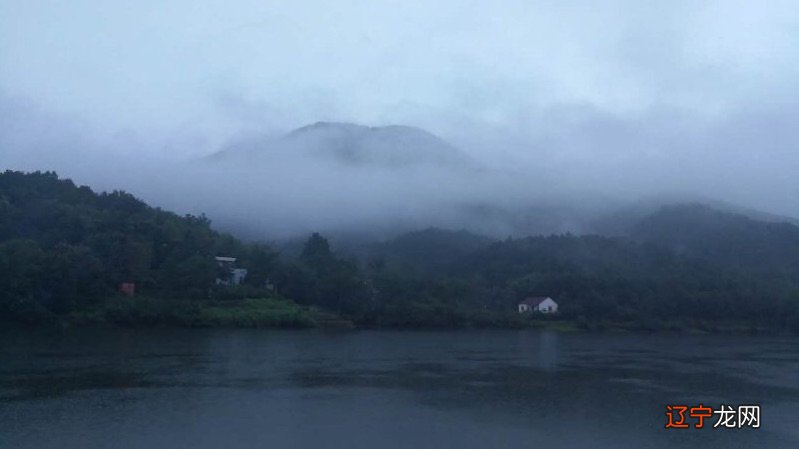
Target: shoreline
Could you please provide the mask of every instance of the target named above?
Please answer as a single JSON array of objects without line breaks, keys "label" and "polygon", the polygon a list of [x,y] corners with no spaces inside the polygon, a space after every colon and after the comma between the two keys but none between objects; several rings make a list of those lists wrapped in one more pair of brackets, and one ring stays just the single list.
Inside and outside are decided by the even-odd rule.
[{"label": "shoreline", "polygon": [[797,332],[782,328],[772,329],[761,324],[729,321],[715,322],[694,319],[648,320],[644,322],[601,319],[590,320],[583,316],[576,317],[560,315],[520,315],[514,312],[486,312],[463,310],[447,311],[448,315],[424,315],[411,319],[382,311],[376,311],[357,317],[338,314],[312,306],[301,305],[282,297],[198,301],[170,300],[153,297],[111,297],[91,309],[64,315],[44,314],[0,321],[15,326],[34,328],[74,329],[81,328],[157,328],[206,329],[211,328],[234,329],[281,329],[339,331],[380,330],[422,331],[441,330],[540,330],[569,334],[707,335],[796,336]]},{"label": "shoreline", "polygon": [[269,331],[279,330],[298,331],[349,332],[374,331],[426,332],[445,331],[523,331],[527,330],[555,332],[559,334],[592,335],[664,335],[687,336],[746,336],[797,337],[799,334],[786,330],[772,330],[764,328],[739,325],[719,325],[708,328],[687,327],[683,328],[667,327],[648,329],[632,326],[613,325],[588,328],[578,326],[575,320],[565,320],[528,323],[524,325],[457,325],[441,326],[407,325],[403,326],[389,325],[360,324],[351,320],[341,319],[298,325],[223,324],[159,322],[144,322],[78,321],[67,319],[38,322],[0,321],[8,329],[46,329],[66,331],[80,329],[169,329],[186,331],[216,329],[245,329]]}]

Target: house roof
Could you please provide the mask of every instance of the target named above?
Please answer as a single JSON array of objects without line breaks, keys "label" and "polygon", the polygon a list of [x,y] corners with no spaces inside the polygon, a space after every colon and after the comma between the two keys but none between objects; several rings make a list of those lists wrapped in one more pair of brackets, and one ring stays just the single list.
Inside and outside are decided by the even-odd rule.
[{"label": "house roof", "polygon": [[549,297],[529,297],[525,299],[519,304],[522,304],[534,307],[539,305],[542,302],[547,299],[549,299]]}]

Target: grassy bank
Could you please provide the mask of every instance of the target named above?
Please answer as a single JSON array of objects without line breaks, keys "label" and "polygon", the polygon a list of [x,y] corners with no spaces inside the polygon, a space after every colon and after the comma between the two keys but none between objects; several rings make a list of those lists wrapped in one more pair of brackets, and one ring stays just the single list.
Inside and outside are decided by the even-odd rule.
[{"label": "grassy bank", "polygon": [[484,311],[438,310],[433,313],[409,313],[405,310],[401,311],[385,310],[364,320],[351,320],[336,314],[313,307],[301,306],[290,300],[279,297],[196,301],[174,300],[150,297],[112,297],[89,310],[40,321],[73,326],[108,325],[139,327],[144,326],[271,328],[315,328],[348,330],[353,328],[434,329],[458,329],[481,328],[510,329],[538,329],[562,332],[605,332],[761,335],[786,333],[786,331],[746,322],[717,322],[702,320],[649,320],[642,322],[631,320],[626,321],[555,315],[520,315],[513,312],[503,313]]},{"label": "grassy bank", "polygon": [[114,297],[107,300],[97,307],[85,312],[69,314],[66,318],[66,322],[71,325],[109,324],[131,326],[173,325],[187,327],[234,327],[267,328],[307,328],[317,326],[317,317],[319,313],[311,309],[304,308],[291,301],[278,298],[260,298],[218,301],[194,301],[170,300],[142,297],[131,298],[123,297]]},{"label": "grassy bank", "polygon": [[525,317],[522,321],[522,327],[567,332],[589,332],[612,333],[628,332],[633,333],[660,333],[693,334],[697,335],[706,334],[757,335],[780,335],[793,334],[788,329],[777,329],[753,323],[734,321],[721,321],[717,322],[705,320],[680,319],[664,320],[649,320],[644,322],[601,319],[595,320],[589,320],[583,317],[575,318],[556,316],[538,316]]}]

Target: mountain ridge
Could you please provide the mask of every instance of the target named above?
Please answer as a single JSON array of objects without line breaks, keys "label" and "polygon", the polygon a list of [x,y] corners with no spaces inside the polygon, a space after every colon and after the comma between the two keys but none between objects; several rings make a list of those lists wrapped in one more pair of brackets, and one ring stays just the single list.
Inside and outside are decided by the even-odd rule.
[{"label": "mountain ridge", "polygon": [[228,145],[220,151],[211,155],[206,159],[232,161],[243,160],[255,161],[272,156],[292,156],[300,155],[313,158],[320,158],[350,166],[374,166],[396,168],[423,165],[463,168],[477,164],[457,148],[438,136],[422,128],[405,125],[368,126],[347,122],[320,121],[294,129],[276,138],[257,138]]}]

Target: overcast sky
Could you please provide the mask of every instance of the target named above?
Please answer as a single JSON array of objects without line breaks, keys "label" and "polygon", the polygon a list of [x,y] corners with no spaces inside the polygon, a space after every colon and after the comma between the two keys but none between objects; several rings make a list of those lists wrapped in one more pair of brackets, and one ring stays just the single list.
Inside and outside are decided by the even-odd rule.
[{"label": "overcast sky", "polygon": [[104,151],[187,157],[211,153],[226,141],[245,133],[277,133],[320,120],[350,121],[370,125],[399,123],[424,127],[483,157],[545,162],[562,171],[563,178],[580,178],[590,185],[611,177],[632,179],[615,190],[642,189],[652,181],[662,189],[692,189],[799,216],[799,130],[799,8],[794,1],[516,1],[338,1],[190,0],[85,1],[0,0],[0,140],[7,155],[18,150],[67,160],[76,143]]}]

